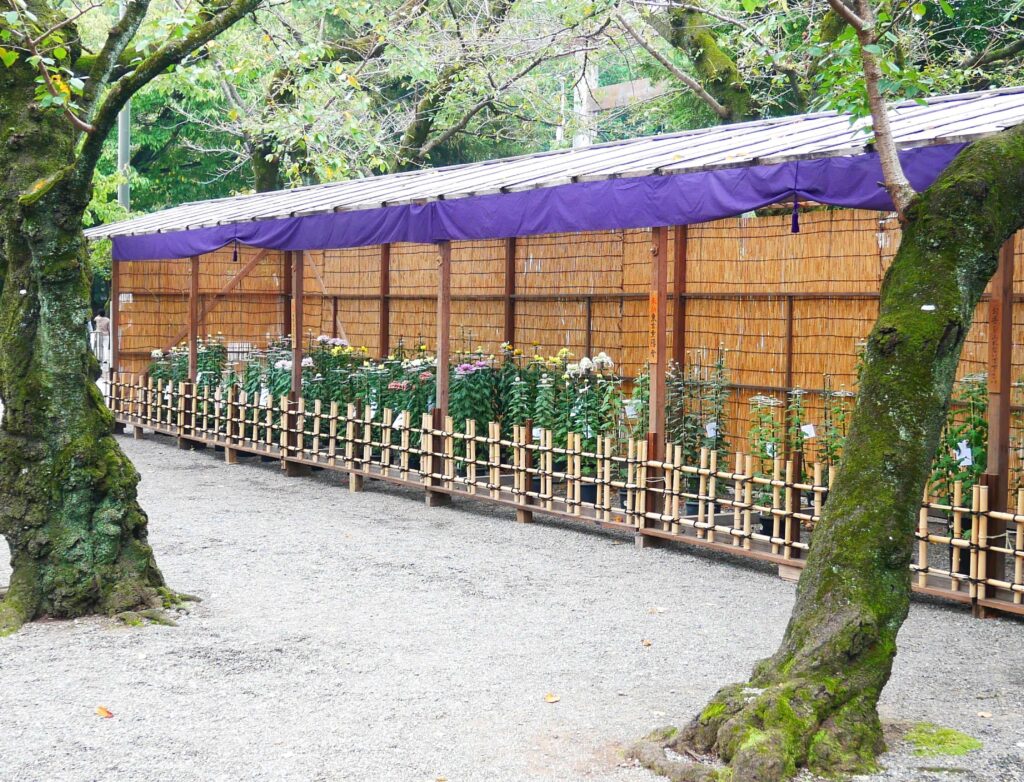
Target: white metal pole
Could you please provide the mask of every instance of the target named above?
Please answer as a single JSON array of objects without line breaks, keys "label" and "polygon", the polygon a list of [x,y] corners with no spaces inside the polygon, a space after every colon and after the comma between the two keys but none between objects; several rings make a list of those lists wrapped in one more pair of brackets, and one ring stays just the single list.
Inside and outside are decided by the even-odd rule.
[{"label": "white metal pole", "polygon": [[[127,179],[131,161],[130,154],[130,127],[131,105],[129,100],[118,114],[117,166],[119,174],[124,177],[124,181],[117,186],[117,201],[125,210],[130,210],[130,185]],[[125,0],[119,0],[119,8],[120,16],[123,17],[125,10]]]}]

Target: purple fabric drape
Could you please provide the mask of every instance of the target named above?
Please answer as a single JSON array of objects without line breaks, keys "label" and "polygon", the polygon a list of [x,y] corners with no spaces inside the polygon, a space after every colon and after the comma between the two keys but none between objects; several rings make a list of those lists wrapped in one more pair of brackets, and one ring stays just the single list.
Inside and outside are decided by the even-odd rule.
[{"label": "purple fabric drape", "polygon": [[[435,242],[443,240],[475,240],[563,232],[606,230],[694,224],[736,215],[796,197],[837,206],[885,211],[893,208],[884,187],[877,153],[856,155],[672,175],[658,175],[580,183],[516,192],[347,212],[256,221],[157,234],[113,237],[113,257],[117,260],[149,260],[181,258],[210,252],[235,241],[251,246],[284,250],[308,250],[365,246],[389,242]],[[907,176],[917,191],[927,188],[966,145],[954,144],[911,149],[900,154]]]}]

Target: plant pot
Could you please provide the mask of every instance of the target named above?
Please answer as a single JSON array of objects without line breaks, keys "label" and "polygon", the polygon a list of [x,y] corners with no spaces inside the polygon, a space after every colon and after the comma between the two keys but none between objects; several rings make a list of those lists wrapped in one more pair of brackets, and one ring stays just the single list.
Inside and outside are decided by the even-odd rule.
[{"label": "plant pot", "polygon": [[774,527],[774,517],[770,514],[758,514],[758,522],[761,534],[770,537],[773,535]]},{"label": "plant pot", "polygon": [[597,500],[597,484],[589,483],[583,483],[580,487],[580,501],[588,503],[596,504]]},{"label": "plant pot", "polygon": [[[421,460],[420,454],[409,453],[408,458],[408,469],[411,471],[416,471],[420,470]],[[392,465],[401,468],[401,452],[393,452],[392,457]]]},{"label": "plant pot", "polygon": [[538,494],[541,492],[541,476],[531,476],[531,492]]},{"label": "plant pot", "polygon": [[700,505],[699,501],[693,500],[685,500],[685,515],[690,516],[697,516],[699,513]]},{"label": "plant pot", "polygon": [[622,509],[626,511],[630,511],[629,504],[629,494],[628,490],[624,488],[620,488],[618,491],[619,502]]}]

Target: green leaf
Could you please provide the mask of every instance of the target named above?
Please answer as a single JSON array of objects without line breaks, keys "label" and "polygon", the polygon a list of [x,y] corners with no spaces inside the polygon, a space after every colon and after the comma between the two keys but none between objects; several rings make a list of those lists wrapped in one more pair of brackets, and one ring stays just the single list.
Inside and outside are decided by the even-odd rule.
[{"label": "green leaf", "polygon": [[19,19],[19,13],[15,11],[8,11],[3,14],[4,19],[8,24],[12,26],[18,23]]},{"label": "green leaf", "polygon": [[919,19],[923,17],[926,13],[926,7],[923,3],[919,2],[912,5],[912,12],[915,17]]},{"label": "green leaf", "polygon": [[939,0],[939,4],[942,10],[946,15],[947,17],[952,18],[955,16],[955,11],[950,3],[946,0]]},{"label": "green leaf", "polygon": [[877,56],[881,56],[883,52],[880,46],[876,44],[867,44],[862,47],[864,51],[866,51],[872,54]]},{"label": "green leaf", "polygon": [[68,54],[67,49],[62,46],[58,46],[53,49],[53,56],[58,60],[62,60],[66,58]]},{"label": "green leaf", "polygon": [[0,47],[0,59],[7,68],[11,68],[18,58],[18,53]]}]

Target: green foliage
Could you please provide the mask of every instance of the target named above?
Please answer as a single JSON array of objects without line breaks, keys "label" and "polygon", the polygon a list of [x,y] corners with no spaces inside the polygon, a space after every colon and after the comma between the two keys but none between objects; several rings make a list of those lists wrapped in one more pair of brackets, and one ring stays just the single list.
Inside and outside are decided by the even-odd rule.
[{"label": "green foliage", "polygon": [[[773,478],[774,459],[782,457],[781,453],[784,435],[782,422],[779,417],[784,404],[774,397],[765,395],[755,395],[750,398],[750,423],[748,434],[751,455],[754,459],[755,477]],[[770,505],[772,496],[771,488],[764,484],[754,484],[754,500],[757,504]]]},{"label": "green foliage", "polygon": [[832,388],[830,375],[824,375],[823,387],[824,416],[821,431],[820,457],[823,464],[827,466],[838,465],[844,450],[849,425],[850,411],[849,405],[854,393],[841,389],[837,391]]},{"label": "green foliage", "polygon": [[971,375],[963,378],[956,384],[937,453],[932,465],[930,484],[932,492],[946,504],[952,504],[954,485],[958,481],[963,483],[963,496],[969,504],[973,486],[979,481],[986,468],[988,431],[987,412],[988,396],[986,375]]}]

